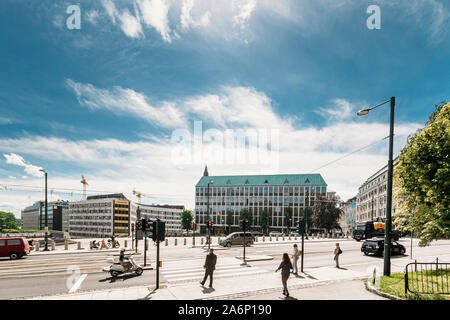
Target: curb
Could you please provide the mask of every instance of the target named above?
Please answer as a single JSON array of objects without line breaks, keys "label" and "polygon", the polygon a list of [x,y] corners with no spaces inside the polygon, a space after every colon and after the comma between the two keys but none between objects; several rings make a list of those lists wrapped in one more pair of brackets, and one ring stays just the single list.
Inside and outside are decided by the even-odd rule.
[{"label": "curb", "polygon": [[388,299],[393,300],[406,300],[402,298],[401,298],[397,296],[393,295],[383,292],[380,291],[374,287],[372,285],[369,280],[371,279],[367,279],[365,282],[365,286],[367,290],[373,293]]}]

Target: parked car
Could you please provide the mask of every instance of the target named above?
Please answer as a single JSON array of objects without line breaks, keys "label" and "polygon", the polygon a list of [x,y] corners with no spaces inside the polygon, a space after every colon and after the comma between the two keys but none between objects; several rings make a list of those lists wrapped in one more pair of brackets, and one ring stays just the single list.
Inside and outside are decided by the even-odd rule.
[{"label": "parked car", "polygon": [[253,231],[251,232],[250,232],[253,237],[258,237],[263,236],[263,233],[259,231]]},{"label": "parked car", "polygon": [[0,238],[0,257],[8,257],[12,260],[18,259],[30,253],[30,248],[28,242],[22,237],[10,237],[6,238]]},{"label": "parked car", "polygon": [[[362,245],[361,250],[365,255],[369,255],[370,254],[383,256],[384,250],[384,238],[372,238],[364,241]],[[396,241],[392,241],[391,246],[391,255],[400,254],[405,254],[406,250],[406,248],[402,245]]]},{"label": "parked car", "polygon": [[299,232],[296,231],[292,231],[292,233],[291,231],[289,235],[292,236],[300,236]]},{"label": "parked car", "polygon": [[277,231],[273,231],[269,233],[269,236],[275,237],[278,236],[282,236],[282,233]]},{"label": "parked car", "polygon": [[[244,232],[235,232],[230,234],[226,237],[220,240],[219,244],[222,246],[226,247],[230,247],[233,245],[243,245],[244,243]],[[245,236],[245,242],[246,246],[249,246],[254,243],[254,241],[253,237],[250,233],[246,233]]]}]

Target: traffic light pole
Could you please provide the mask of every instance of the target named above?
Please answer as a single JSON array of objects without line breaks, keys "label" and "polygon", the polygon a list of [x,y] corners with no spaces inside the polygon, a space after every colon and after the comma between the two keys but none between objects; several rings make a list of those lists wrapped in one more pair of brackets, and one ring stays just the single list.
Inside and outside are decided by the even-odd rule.
[{"label": "traffic light pole", "polygon": [[144,234],[144,266],[146,266],[146,260],[147,244],[147,235],[145,231]]},{"label": "traffic light pole", "polygon": [[157,251],[156,258],[157,262],[156,271],[156,289],[160,288],[159,287],[159,268],[160,264],[159,257],[160,239],[159,230],[160,222],[158,218],[157,220],[156,227],[156,231],[154,229],[154,232],[156,232],[157,245]]},{"label": "traffic light pole", "polygon": [[244,263],[242,264],[246,265],[246,258],[245,254],[246,250],[246,232],[244,228],[244,237],[243,252],[243,259]]}]

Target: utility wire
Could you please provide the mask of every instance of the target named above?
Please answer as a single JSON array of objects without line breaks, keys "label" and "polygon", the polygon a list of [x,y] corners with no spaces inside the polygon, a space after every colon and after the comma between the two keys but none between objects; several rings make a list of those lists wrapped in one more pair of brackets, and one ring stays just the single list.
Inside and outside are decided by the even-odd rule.
[{"label": "utility wire", "polygon": [[380,140],[365,146],[359,149],[353,151],[347,154],[332,161],[323,165],[322,166],[310,171],[309,173],[311,173],[327,166],[345,158],[349,156],[362,150],[377,144],[382,141],[390,137],[388,135]]}]

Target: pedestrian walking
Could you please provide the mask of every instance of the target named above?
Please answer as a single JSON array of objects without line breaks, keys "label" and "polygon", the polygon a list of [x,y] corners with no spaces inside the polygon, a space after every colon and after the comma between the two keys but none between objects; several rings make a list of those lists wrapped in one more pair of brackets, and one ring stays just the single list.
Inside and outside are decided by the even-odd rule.
[{"label": "pedestrian walking", "polygon": [[298,270],[297,263],[299,258],[301,254],[301,252],[298,248],[297,244],[294,244],[293,247],[293,253],[292,257],[293,265],[293,274],[296,275],[298,274]]},{"label": "pedestrian walking", "polygon": [[214,249],[210,248],[210,252],[206,257],[204,266],[205,272],[204,279],[200,283],[203,287],[205,283],[208,276],[209,276],[210,280],[210,282],[209,287],[212,288],[213,278],[213,274],[217,260],[217,256],[213,253]]},{"label": "pedestrian walking", "polygon": [[340,268],[339,265],[339,255],[342,254],[342,250],[340,248],[339,243],[336,243],[336,247],[334,251],[334,259],[336,263],[336,268]]},{"label": "pedestrian walking", "polygon": [[280,270],[281,269],[282,282],[283,286],[283,294],[287,297],[289,297],[289,293],[287,287],[287,281],[290,275],[290,270],[292,269],[292,265],[288,254],[284,252],[283,256],[282,261],[279,266],[275,271],[276,272]]}]

